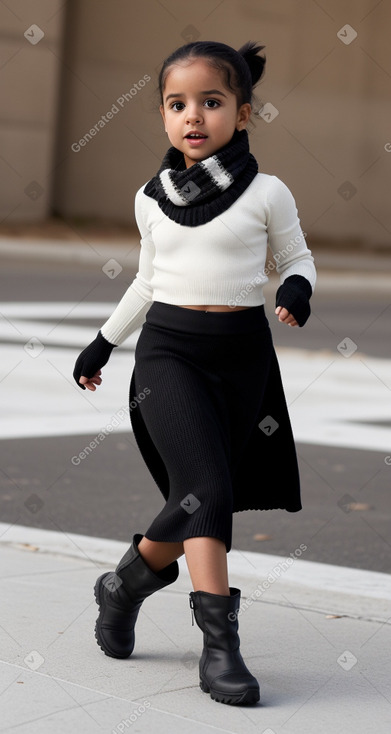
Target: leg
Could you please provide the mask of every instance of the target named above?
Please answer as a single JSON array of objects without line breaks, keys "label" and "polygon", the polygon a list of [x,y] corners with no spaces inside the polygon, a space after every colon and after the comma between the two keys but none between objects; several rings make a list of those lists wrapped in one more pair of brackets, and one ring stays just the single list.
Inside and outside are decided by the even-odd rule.
[{"label": "leg", "polygon": [[164,542],[152,541],[144,536],[138,544],[138,551],[150,569],[156,573],[167,566],[182,555],[184,552],[183,542]]},{"label": "leg", "polygon": [[258,682],[247,668],[240,652],[240,640],[238,634],[238,617],[240,605],[240,589],[228,586],[226,548],[225,543],[214,537],[195,537],[184,540],[185,555],[195,591],[190,592],[190,606],[194,614],[198,626],[204,634],[204,645],[199,664],[200,686],[203,691],[210,694],[211,698],[223,703],[240,705],[256,703],[260,697]]},{"label": "leg", "polygon": [[228,581],[227,556],[225,543],[218,538],[208,537],[193,537],[185,540],[183,544],[185,550],[186,560],[191,578],[194,591],[202,590],[210,593],[230,596]]},{"label": "leg", "polygon": [[186,559],[194,590],[201,590],[218,594],[229,595],[227,557],[225,544],[217,538],[205,537],[188,538],[183,542],[163,542],[151,541],[144,536],[138,545],[138,549],[144,560],[152,571],[156,572],[164,568],[186,552]]}]

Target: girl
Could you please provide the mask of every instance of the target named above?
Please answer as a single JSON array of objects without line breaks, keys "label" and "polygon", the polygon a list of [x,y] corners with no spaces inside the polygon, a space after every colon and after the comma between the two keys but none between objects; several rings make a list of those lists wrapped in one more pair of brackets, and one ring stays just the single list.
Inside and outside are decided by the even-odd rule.
[{"label": "girl", "polygon": [[98,644],[107,655],[123,659],[131,655],[134,645],[134,629],[140,606],[147,596],[177,580],[179,558],[184,552],[193,588],[188,597],[197,623],[205,636],[199,667],[201,689],[217,701],[229,704],[253,704],[260,700],[259,685],[244,663],[239,647],[238,624],[240,589],[228,586],[227,555],[231,548],[233,511],[282,508],[293,513],[301,509],[299,476],[294,442],[276,355],[264,308],[265,260],[269,243],[280,278],[275,311],[279,321],[292,327],[304,325],[310,313],[309,301],[316,279],[313,257],[305,242],[292,193],[278,177],[258,172],[257,160],[250,154],[247,127],[252,112],[253,88],[263,75],[266,58],[256,55],[265,47],[249,42],[237,51],[222,42],[192,42],[177,49],[164,61],[159,76],[160,110],[170,145],[156,174],[135,195],[135,216],[141,235],[139,269],[131,285],[94,340],[77,358],[73,377],[83,389],[93,390],[102,383],[101,372],[113,349],[122,343],[135,329],[142,326],[135,353],[135,364],[130,386],[131,422],[139,449],[166,502],[144,534],[135,533],[131,545],[114,572],[102,574],[94,585],[99,611],[95,632]]}]

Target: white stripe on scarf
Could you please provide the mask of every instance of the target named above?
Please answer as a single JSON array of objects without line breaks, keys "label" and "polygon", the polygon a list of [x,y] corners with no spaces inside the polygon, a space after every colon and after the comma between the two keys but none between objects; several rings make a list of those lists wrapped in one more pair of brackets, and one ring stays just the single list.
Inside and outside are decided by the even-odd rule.
[{"label": "white stripe on scarf", "polygon": [[207,172],[211,177],[215,184],[223,191],[229,187],[234,180],[232,175],[222,166],[216,156],[212,156],[200,162],[202,166]]},{"label": "white stripe on scarf", "polygon": [[170,177],[170,169],[166,169],[161,172],[159,177],[164,190],[166,195],[171,201],[173,203],[178,206],[184,206],[188,204],[188,199],[181,195],[177,190],[172,181]]}]

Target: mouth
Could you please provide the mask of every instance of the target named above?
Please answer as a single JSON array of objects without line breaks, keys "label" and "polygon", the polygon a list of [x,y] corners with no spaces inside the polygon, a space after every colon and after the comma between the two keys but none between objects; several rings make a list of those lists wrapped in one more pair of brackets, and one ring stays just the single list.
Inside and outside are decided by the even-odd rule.
[{"label": "mouth", "polygon": [[184,137],[187,139],[195,140],[202,139],[206,139],[207,137],[207,136],[201,133],[199,133],[191,132]]},{"label": "mouth", "polygon": [[209,137],[201,133],[189,133],[189,134],[185,136],[185,138],[188,142],[190,146],[190,147],[194,148],[195,147],[200,147],[207,139]]}]

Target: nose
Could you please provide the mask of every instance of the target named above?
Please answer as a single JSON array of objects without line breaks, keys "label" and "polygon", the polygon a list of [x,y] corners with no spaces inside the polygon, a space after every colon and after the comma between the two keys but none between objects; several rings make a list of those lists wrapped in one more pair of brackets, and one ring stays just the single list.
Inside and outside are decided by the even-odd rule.
[{"label": "nose", "polygon": [[188,105],[187,109],[186,122],[187,122],[191,123],[189,124],[200,123],[202,119],[202,116],[196,105]]}]

